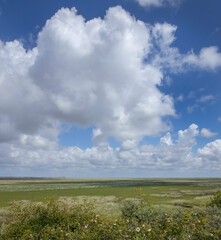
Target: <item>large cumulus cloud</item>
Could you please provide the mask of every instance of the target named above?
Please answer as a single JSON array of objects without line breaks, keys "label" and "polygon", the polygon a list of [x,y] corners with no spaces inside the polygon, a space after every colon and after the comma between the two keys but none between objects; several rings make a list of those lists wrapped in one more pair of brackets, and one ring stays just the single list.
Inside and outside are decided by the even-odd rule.
[{"label": "large cumulus cloud", "polygon": [[[168,167],[174,165],[178,153],[182,153],[186,162],[192,159],[191,149],[195,142],[194,137],[186,141],[185,136],[191,133],[195,136],[197,131],[194,126],[184,132],[180,131],[176,149],[169,133],[162,139],[159,147],[148,146],[138,147],[139,141],[145,136],[155,136],[169,130],[170,126],[164,117],[176,116],[172,97],[161,92],[158,87],[162,83],[165,69],[176,72],[195,67],[213,70],[220,66],[220,54],[216,47],[205,48],[197,55],[192,52],[185,54],[180,54],[179,49],[171,46],[175,40],[175,32],[177,27],[166,23],[157,23],[152,26],[136,19],[119,6],[109,9],[103,19],[97,18],[87,21],[82,16],[78,15],[75,8],[69,9],[62,8],[47,22],[39,34],[36,47],[28,51],[16,40],[12,42],[0,43],[0,136],[1,162],[2,166],[17,165],[28,166],[53,163],[55,167],[62,165],[89,166],[121,166],[126,161],[130,161],[130,166],[142,165]],[[98,145],[84,151],[79,148],[61,148],[58,144],[58,137],[62,123],[74,124],[84,127],[94,126],[93,141]],[[118,150],[108,147],[107,140],[110,136],[122,142],[122,146]],[[162,153],[167,149],[172,149],[168,155]]]},{"label": "large cumulus cloud", "polygon": [[162,117],[169,115],[174,115],[173,100],[168,96],[163,94],[158,90],[157,86],[161,81],[163,76],[159,69],[148,63],[144,64],[144,60],[148,55],[151,49],[151,38],[149,30],[143,22],[136,20],[132,17],[120,7],[109,9],[104,19],[96,19],[86,22],[82,16],[77,15],[75,9],[63,9],[57,12],[53,18],[47,22],[43,30],[39,35],[38,42],[38,54],[34,65],[31,70],[31,75],[35,82],[42,91],[47,93],[47,96],[54,105],[55,116],[62,121],[73,123],[83,126],[89,126],[94,125],[98,128],[94,135],[95,140],[103,140],[109,136],[112,136],[121,141],[132,138],[141,138],[146,135],[154,135],[167,129],[166,124],[162,121]]}]

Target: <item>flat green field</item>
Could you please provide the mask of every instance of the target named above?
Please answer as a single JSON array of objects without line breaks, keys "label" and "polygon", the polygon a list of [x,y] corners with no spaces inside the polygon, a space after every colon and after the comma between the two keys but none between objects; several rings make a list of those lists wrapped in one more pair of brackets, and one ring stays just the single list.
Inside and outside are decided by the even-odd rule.
[{"label": "flat green field", "polygon": [[122,200],[131,198],[135,199],[145,195],[151,204],[155,205],[180,206],[187,207],[200,206],[204,206],[214,192],[221,189],[221,178],[210,178],[162,179],[89,179],[67,178],[0,178],[0,208],[9,206],[14,201],[26,200],[37,201],[43,201],[49,199],[64,199],[69,200],[78,199],[87,199],[89,198],[99,202],[99,205],[112,204],[113,208]]}]

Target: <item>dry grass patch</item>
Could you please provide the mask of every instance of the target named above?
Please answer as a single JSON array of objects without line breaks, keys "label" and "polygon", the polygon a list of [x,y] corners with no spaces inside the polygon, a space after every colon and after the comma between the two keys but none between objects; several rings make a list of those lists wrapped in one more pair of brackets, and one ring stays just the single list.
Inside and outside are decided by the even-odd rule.
[{"label": "dry grass patch", "polygon": [[157,197],[172,198],[181,198],[182,196],[182,194],[178,192],[172,191],[174,192],[163,192],[159,194],[151,194],[149,195],[153,197]]},{"label": "dry grass patch", "polygon": [[121,200],[118,198],[114,196],[78,196],[76,197],[63,197],[59,198],[59,201],[65,202],[65,204],[72,205],[77,202],[78,203],[83,203],[87,204],[87,202],[92,202],[94,206],[95,210],[96,213],[105,217],[111,218],[115,218],[121,215],[120,206]]}]

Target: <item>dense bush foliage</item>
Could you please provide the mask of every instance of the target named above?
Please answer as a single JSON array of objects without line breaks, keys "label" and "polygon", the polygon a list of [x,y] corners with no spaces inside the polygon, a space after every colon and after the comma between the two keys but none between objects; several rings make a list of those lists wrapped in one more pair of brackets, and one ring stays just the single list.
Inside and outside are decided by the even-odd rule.
[{"label": "dense bush foliage", "polygon": [[141,201],[140,203],[132,202],[128,202],[123,206],[122,211],[123,217],[126,219],[130,219],[130,222],[135,226],[138,224],[147,226],[150,231],[147,239],[221,239],[221,214],[220,216],[221,211],[216,211],[217,209],[212,208],[201,210],[203,209],[187,209],[183,208],[171,209],[164,209],[160,208],[152,207],[147,203]]},{"label": "dense bush foliage", "polygon": [[215,207],[221,208],[221,191],[216,191],[218,192],[215,192],[213,197],[209,203],[208,202],[208,206],[213,206],[211,207],[217,206]]},{"label": "dense bush foliage", "polygon": [[[91,203],[85,202],[81,204],[77,203],[70,205],[57,201],[49,201],[45,203],[32,203],[13,206],[5,224],[6,224],[2,232],[2,239],[7,240],[23,239],[24,240],[49,240],[76,239],[95,240],[104,239],[108,240],[135,239],[154,239],[160,240],[163,239],[176,240],[192,239],[201,240],[221,239],[220,211],[216,214],[217,208],[209,207],[205,210],[195,210],[191,209],[171,210],[151,207],[145,200],[138,202],[125,202],[122,207],[122,216],[115,220],[104,219],[96,214]],[[215,221],[213,219],[214,212],[216,216]]]},{"label": "dense bush foliage", "polygon": [[211,226],[209,227],[217,229],[221,230],[221,208],[219,208],[215,206],[213,207],[207,207],[206,210],[207,218],[207,222],[208,226]]}]

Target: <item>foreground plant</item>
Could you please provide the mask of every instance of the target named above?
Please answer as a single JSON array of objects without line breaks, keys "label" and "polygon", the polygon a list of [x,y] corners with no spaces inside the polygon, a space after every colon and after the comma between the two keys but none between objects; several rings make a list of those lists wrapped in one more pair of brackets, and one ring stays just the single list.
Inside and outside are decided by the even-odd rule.
[{"label": "foreground plant", "polygon": [[220,208],[221,208],[221,191],[218,191],[214,193],[213,196],[208,204],[208,206],[215,207],[213,206]]},{"label": "foreground plant", "polygon": [[17,239],[28,240],[61,240],[65,239],[70,240],[78,239],[87,240],[98,240],[103,239],[108,240],[137,239],[145,239],[158,240],[171,239],[184,240],[188,239],[203,240],[221,239],[221,232],[220,225],[214,224],[213,218],[211,217],[214,210],[208,210],[208,212],[200,210],[177,210],[170,210],[151,207],[145,200],[138,202],[124,202],[122,209],[122,216],[114,220],[108,219],[104,219],[95,213],[93,206],[90,202],[78,203],[69,204],[57,201],[49,201],[45,203],[41,203],[17,204],[13,206],[6,222],[6,226],[2,235],[2,239],[7,240],[13,240]]},{"label": "foreground plant", "polygon": [[18,204],[13,205],[9,214],[6,221],[6,225],[5,229],[3,233],[3,239],[64,239],[73,233],[77,232],[81,229],[83,225],[87,224],[92,218],[95,214],[93,210],[93,206],[90,202],[85,202],[82,204],[77,203],[70,206],[64,203],[57,201],[48,201],[45,203],[40,203]]}]

